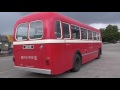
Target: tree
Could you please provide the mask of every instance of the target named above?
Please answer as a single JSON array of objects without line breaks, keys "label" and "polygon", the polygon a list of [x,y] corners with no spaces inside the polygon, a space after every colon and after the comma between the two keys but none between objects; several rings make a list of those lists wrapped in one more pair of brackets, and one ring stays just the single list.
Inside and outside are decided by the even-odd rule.
[{"label": "tree", "polygon": [[117,31],[119,31],[118,26],[114,25],[109,25],[104,29],[100,29],[102,36],[102,40],[103,42],[116,43],[119,39],[120,41],[120,32]]}]

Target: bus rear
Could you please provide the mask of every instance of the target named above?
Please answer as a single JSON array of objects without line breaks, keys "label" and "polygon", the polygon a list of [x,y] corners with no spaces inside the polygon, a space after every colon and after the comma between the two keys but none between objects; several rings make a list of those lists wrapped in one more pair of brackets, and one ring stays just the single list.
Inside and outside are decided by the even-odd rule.
[{"label": "bus rear", "polygon": [[15,64],[15,68],[22,70],[24,70],[38,73],[47,74],[51,74],[51,67],[48,65],[47,67],[48,62],[46,60],[46,69],[44,64],[43,66],[44,61],[42,60],[46,58],[43,57],[43,52],[45,49],[45,45],[43,43],[44,41],[43,40],[44,38],[45,26],[43,22],[46,22],[43,20],[37,19],[36,21],[36,18],[39,16],[34,16],[35,17],[37,17],[33,19],[32,16],[31,15],[27,17],[31,17],[29,18],[26,17],[25,19],[21,19],[16,23],[14,31],[14,43],[13,41],[14,49],[13,47],[14,53],[13,60]]}]

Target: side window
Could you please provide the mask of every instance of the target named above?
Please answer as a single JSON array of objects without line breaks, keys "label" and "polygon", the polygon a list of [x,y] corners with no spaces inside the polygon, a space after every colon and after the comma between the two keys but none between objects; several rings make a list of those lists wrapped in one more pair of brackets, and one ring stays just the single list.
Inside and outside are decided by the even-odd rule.
[{"label": "side window", "polygon": [[88,40],[92,40],[92,31],[88,30]]},{"label": "side window", "polygon": [[30,27],[29,34],[30,39],[37,39],[42,38],[43,34],[43,23],[40,21],[33,21],[30,23]]},{"label": "side window", "polygon": [[93,31],[93,39],[96,40],[97,40],[97,37],[95,36],[97,36],[95,31],[94,33]]},{"label": "side window", "polygon": [[100,36],[98,32],[97,34],[97,40],[99,41],[100,40]]},{"label": "side window", "polygon": [[61,32],[60,21],[56,21],[55,26],[55,34],[56,38],[62,38],[61,35],[62,37]]},{"label": "side window", "polygon": [[64,38],[70,38],[70,35],[69,24],[63,23],[62,24],[64,36]]},{"label": "side window", "polygon": [[87,39],[87,30],[83,28],[81,28],[81,39]]},{"label": "side window", "polygon": [[79,27],[77,27],[73,25],[71,25],[72,38],[75,39],[80,39],[80,31]]}]

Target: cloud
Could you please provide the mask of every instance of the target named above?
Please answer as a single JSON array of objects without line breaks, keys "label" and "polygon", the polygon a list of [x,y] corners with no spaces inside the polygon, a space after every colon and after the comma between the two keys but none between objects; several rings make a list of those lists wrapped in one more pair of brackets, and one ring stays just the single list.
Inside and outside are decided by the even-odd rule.
[{"label": "cloud", "polygon": [[14,25],[16,21],[17,20],[23,16],[19,13],[17,12],[0,12],[0,33],[3,34],[13,34]]},{"label": "cloud", "polygon": [[[120,29],[120,12],[58,12],[60,13],[67,16],[79,21],[92,26],[98,28],[102,28],[107,26],[105,25],[111,24],[118,25]],[[0,12],[0,33],[3,34],[13,34],[14,25],[17,20],[22,17],[28,14],[32,13],[34,12]]]},{"label": "cloud", "polygon": [[[91,26],[98,29],[102,28],[106,28],[109,24],[98,23],[94,23],[92,24],[88,24]],[[117,25],[120,30],[120,23],[111,23],[111,25]]]},{"label": "cloud", "polygon": [[112,23],[120,23],[120,18],[119,20],[120,16],[120,12],[60,12],[63,14],[75,19],[82,22],[87,24],[98,23],[103,23],[107,24]]}]

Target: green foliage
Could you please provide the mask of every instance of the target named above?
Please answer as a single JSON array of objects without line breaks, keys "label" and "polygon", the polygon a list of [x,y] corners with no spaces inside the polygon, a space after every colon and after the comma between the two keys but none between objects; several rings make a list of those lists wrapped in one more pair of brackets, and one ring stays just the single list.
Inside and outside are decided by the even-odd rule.
[{"label": "green foliage", "polygon": [[118,26],[114,25],[109,25],[104,29],[100,29],[102,36],[102,41],[104,42],[115,43],[120,40],[120,32],[117,31],[119,31]]}]

